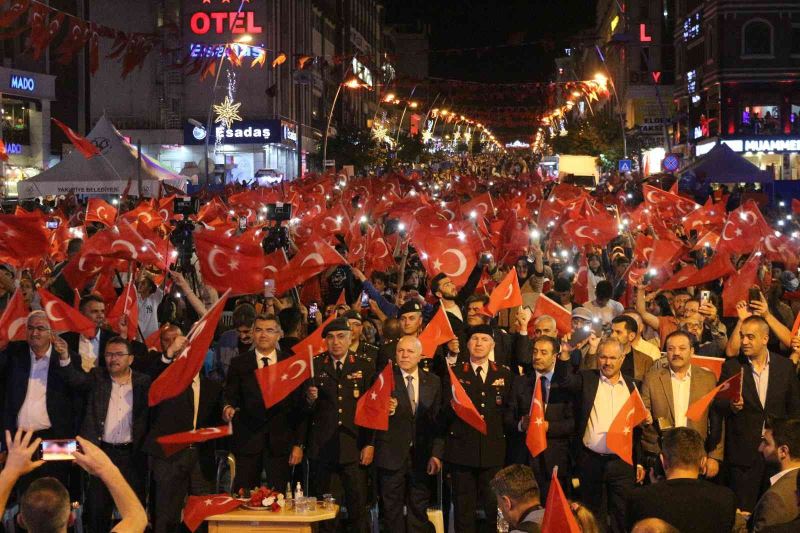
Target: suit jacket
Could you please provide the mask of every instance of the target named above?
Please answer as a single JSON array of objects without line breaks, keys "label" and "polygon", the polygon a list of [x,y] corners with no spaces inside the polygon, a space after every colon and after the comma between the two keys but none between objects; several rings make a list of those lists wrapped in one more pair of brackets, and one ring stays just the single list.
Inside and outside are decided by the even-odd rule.
[{"label": "suit jacket", "polygon": [[[281,456],[290,454],[292,446],[301,446],[305,444],[307,426],[301,388],[297,389],[283,400],[269,409],[265,408],[261,391],[254,374],[258,367],[255,350],[251,350],[231,359],[228,369],[224,393],[225,404],[239,409],[233,419],[233,433],[231,444],[233,453],[252,454],[262,453],[266,450],[271,456]],[[277,360],[281,361],[291,356],[289,352],[277,351]]]},{"label": "suit jacket", "polygon": [[[483,468],[502,466],[505,464],[506,449],[506,435],[515,430],[513,412],[510,406],[511,387],[514,376],[508,369],[493,362],[489,363],[485,381],[479,380],[468,361],[457,365],[453,369],[454,374],[477,410],[485,419],[488,434],[484,435],[459,418],[448,403],[444,413],[444,425],[447,429],[444,457],[447,462],[470,467]],[[445,390],[451,390],[449,379]]]},{"label": "suit jacket", "polygon": [[375,367],[365,360],[348,354],[343,364],[341,377],[337,376],[333,358],[326,352],[314,359],[314,377],[303,386],[303,397],[312,384],[318,388],[318,399],[311,405],[304,399],[306,410],[310,420],[308,435],[308,457],[312,460],[334,465],[358,462],[362,447],[374,444],[374,431],[355,425],[354,418],[357,401],[372,384],[375,374]]},{"label": "suit jacket", "polygon": [[[4,350],[0,351],[0,383],[4,384],[3,399],[3,427],[13,435],[16,431],[18,414],[26,397],[31,368],[30,349],[27,341],[13,341]],[[52,426],[42,433],[47,438],[72,438],[78,430],[81,413],[77,395],[71,390],[58,371],[60,364],[58,354],[52,349],[49,365],[46,396],[46,408]],[[71,365],[80,368],[80,358],[76,353],[70,352]]]},{"label": "suit jacket", "polygon": [[394,415],[390,416],[388,431],[376,431],[375,444],[375,463],[378,467],[390,470],[399,470],[404,464],[408,455],[409,447],[413,445],[413,466],[424,471],[430,456],[442,457],[444,443],[442,435],[438,432],[442,395],[441,381],[436,375],[419,369],[418,374],[418,383],[413,383],[418,389],[417,394],[418,398],[416,414],[412,410],[406,383],[399,367],[394,367],[394,389],[392,394],[397,400],[397,406]]},{"label": "suit jacket", "polygon": [[785,474],[764,493],[757,503],[751,518],[752,531],[758,533],[766,527],[785,523],[797,518],[800,510],[797,504],[796,486],[798,470],[794,470]]},{"label": "suit jacket", "polygon": [[[631,378],[639,382],[643,382],[646,374],[654,364],[654,360],[644,353],[635,349],[633,350],[634,376],[626,376],[627,378]],[[592,355],[587,353],[581,363],[580,368],[582,370],[590,369],[595,370],[597,369],[597,359],[596,354]],[[624,368],[622,373],[625,374]]]},{"label": "suit jacket", "polygon": [[[58,371],[69,386],[75,390],[88,394],[88,400],[86,404],[86,411],[80,431],[80,435],[98,445],[103,437],[112,388],[112,379],[106,368],[95,368],[88,373],[72,365],[65,367],[59,367]],[[141,449],[148,426],[148,393],[151,381],[149,376],[133,370],[131,376],[133,391],[132,420],[132,440],[133,448],[136,452]]]},{"label": "suit jacket", "polygon": [[[105,352],[105,348],[108,341],[112,338],[117,336],[117,333],[107,328],[101,328],[99,335],[99,352],[97,365],[101,367],[105,367],[105,360],[103,356]],[[79,355],[79,344],[80,334],[75,332],[66,332],[60,335],[67,343],[69,349]],[[146,347],[143,343],[136,341],[131,341],[132,348],[135,357],[139,357],[145,355],[147,351]]]},{"label": "suit jacket", "polygon": [[[671,427],[675,426],[674,400],[673,395],[670,369],[658,366],[653,368],[645,377],[641,391],[644,404],[649,409],[654,420],[659,417],[668,420]],[[721,418],[715,410],[709,409],[699,421],[687,420],[687,426],[697,431],[704,439],[709,456],[719,461],[723,461],[723,442],[721,438]],[[713,373],[695,365],[691,365],[691,377],[689,389],[689,405],[712,390],[716,385],[716,378]],[[648,453],[656,455],[660,452],[658,433],[654,424],[645,426],[643,430],[642,447]]]},{"label": "suit jacket", "polygon": [[[547,448],[542,452],[545,472],[551,472],[554,466],[559,466],[559,473],[568,476],[570,471],[570,442],[575,432],[575,420],[572,394],[560,384],[551,382],[545,408],[545,420],[549,423],[546,435],[547,441]],[[514,453],[510,457],[510,462],[528,464],[531,458],[525,442],[525,432],[518,432],[519,423],[523,417],[529,414],[537,375],[533,371],[530,375],[516,376],[512,387],[511,402],[511,408],[514,414],[515,429],[513,443],[509,443]]]},{"label": "suit jacket", "polygon": [[[568,361],[559,360],[556,361],[553,383],[573,393],[577,415],[576,426],[576,437],[582,442],[597,393],[601,374],[599,370],[580,370],[576,373],[572,373],[572,364]],[[641,429],[637,426],[634,430],[633,440],[634,446],[633,452],[634,465],[641,452],[639,443],[641,434]],[[622,376],[630,393],[642,384],[636,381],[626,376]]]},{"label": "suit jacket", "polygon": [[752,366],[748,358],[742,355],[727,359],[723,364],[719,383],[723,382],[744,369],[742,393],[744,404],[743,409],[735,414],[731,409],[729,400],[715,399],[715,406],[725,418],[725,461],[734,465],[749,466],[760,456],[758,449],[761,439],[762,429],[767,417],[800,417],[800,391],[793,364],[785,357],[772,353],[769,356],[769,377],[766,398],[766,406],[761,406],[752,372]]},{"label": "suit jacket", "polygon": [[[169,460],[157,441],[158,437],[175,433],[193,430],[194,404],[194,395],[193,390],[190,386],[176,397],[161,402],[150,409],[150,428],[144,440],[143,450],[149,455]],[[219,383],[201,376],[200,381],[200,390],[196,428],[218,426],[222,424],[222,387]],[[200,445],[203,458],[208,462],[213,459],[208,452],[213,449],[213,440]],[[209,468],[207,463],[204,468]]]},{"label": "suit jacket", "polygon": [[494,353],[494,359],[496,363],[506,366],[511,370],[514,375],[519,373],[517,366],[521,366],[525,369],[529,368],[531,364],[532,350],[532,341],[529,336],[517,333],[511,334],[499,328],[493,328],[493,338],[495,342]]}]

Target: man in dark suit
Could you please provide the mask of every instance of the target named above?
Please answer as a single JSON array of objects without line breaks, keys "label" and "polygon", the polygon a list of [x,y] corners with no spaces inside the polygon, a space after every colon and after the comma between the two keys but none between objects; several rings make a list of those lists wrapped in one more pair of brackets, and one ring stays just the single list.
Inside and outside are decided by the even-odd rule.
[{"label": "man in dark suit", "polygon": [[[351,342],[351,332],[346,320],[340,317],[330,322],[323,331],[328,350],[314,359],[314,377],[304,385],[306,404],[310,418],[308,456],[311,462],[313,493],[320,497],[331,490],[331,477],[338,473],[344,492],[344,499],[350,524],[350,531],[362,533],[367,532],[366,507],[367,498],[366,485],[366,467],[372,463],[374,455],[374,431],[356,426],[354,421],[356,405],[359,397],[371,386],[375,373],[374,365],[347,353]],[[319,525],[321,530],[330,531],[335,527],[335,521],[326,521]]]},{"label": "man in dark suit", "polygon": [[767,423],[759,450],[769,464],[780,466],[780,472],[770,478],[770,487],[758,501],[751,518],[751,527],[754,532],[761,532],[767,527],[785,523],[797,518],[800,511],[796,490],[800,465],[800,419],[771,420]]},{"label": "man in dark suit", "polygon": [[508,523],[510,531],[514,533],[539,533],[544,510],[541,504],[539,487],[537,483],[532,469],[524,465],[512,464],[499,471],[492,481],[491,485],[497,499],[498,508]]},{"label": "man in dark suit", "polygon": [[[378,469],[379,492],[382,505],[381,515],[386,531],[415,532],[434,531],[433,524],[428,521],[427,511],[431,498],[432,477],[441,470],[442,463],[443,439],[437,432],[442,392],[440,380],[437,375],[419,370],[422,346],[417,337],[405,336],[400,339],[397,346],[396,365],[393,370],[395,387],[392,395],[388,430],[377,432],[375,443],[375,463]],[[407,511],[405,519],[402,512],[405,505]]]},{"label": "man in dark suit", "polygon": [[[575,431],[575,423],[572,394],[553,382],[556,360],[560,347],[556,338],[543,336],[533,340],[533,372],[529,375],[515,377],[510,401],[516,424],[516,431],[510,434],[514,436],[509,440],[510,454],[510,463],[521,463],[530,464],[543,494],[548,493],[553,467],[557,466],[559,479],[564,490],[569,491],[572,461],[570,451],[570,441]],[[530,408],[537,379],[540,382],[545,413],[547,448],[535,458],[531,456],[525,444],[525,437],[530,421]]]},{"label": "man in dark suit", "polygon": [[[611,323],[611,332],[610,337],[616,340],[622,345],[624,356],[621,372],[625,377],[641,382],[653,364],[653,359],[638,350],[633,349],[632,344],[637,337],[638,325],[633,317],[626,315],[621,315],[614,318]],[[593,344],[590,339],[589,349],[581,365],[580,369],[596,369],[598,365]]]},{"label": "man in dark suit", "polygon": [[[634,389],[635,385],[632,379],[621,372],[625,355],[625,348],[615,339],[602,340],[597,349],[598,370],[581,370],[573,375],[569,353],[561,352],[555,367],[553,382],[570,391],[577,397],[577,434],[582,443],[582,452],[577,467],[581,474],[581,500],[604,521],[607,514],[611,516],[611,530],[616,533],[625,531],[625,500],[637,483],[644,479],[645,469],[636,462],[640,431],[634,427],[634,468],[608,448],[606,438],[611,424]],[[607,494],[607,505],[603,507],[604,493]]]},{"label": "man in dark suit", "polygon": [[480,531],[495,531],[496,502],[489,483],[504,464],[506,455],[506,434],[514,429],[513,413],[510,407],[510,399],[513,374],[506,368],[488,360],[488,356],[494,346],[491,326],[485,325],[469,328],[467,346],[470,360],[454,367],[453,373],[486,423],[487,435],[483,434],[457,416],[451,406],[444,410],[444,426],[447,430],[444,455],[451,480],[455,531],[470,533],[477,531],[475,514],[479,506],[483,507],[487,519]]},{"label": "man in dark suit", "polygon": [[[531,341],[528,335],[528,324],[531,318],[531,312],[525,308],[520,308],[516,315],[516,327],[518,332],[511,334],[498,327],[492,326],[495,347],[490,355],[490,360],[507,367],[515,374],[519,374],[519,367],[526,369],[530,367],[531,361]],[[489,300],[487,295],[474,295],[467,299],[466,307],[467,313],[466,322],[468,327],[489,324],[492,317],[485,314],[484,309]]]},{"label": "man in dark suit", "polygon": [[728,485],[737,495],[739,509],[752,512],[759,497],[768,486],[769,478],[775,471],[774,467],[767,467],[758,449],[762,436],[762,430],[768,417],[800,417],[800,391],[792,362],[784,357],[768,352],[769,327],[766,321],[758,316],[751,316],[742,321],[739,333],[742,355],[727,359],[723,365],[719,383],[743,371],[742,395],[738,402],[716,399],[715,406],[725,416],[725,457]]},{"label": "man in dark suit", "polygon": [[647,466],[655,466],[660,450],[658,428],[689,427],[696,430],[701,435],[709,455],[705,463],[704,475],[709,478],[716,476],[723,459],[722,422],[718,412],[714,409],[708,410],[696,421],[687,418],[686,413],[689,406],[716,387],[716,378],[713,373],[690,363],[694,354],[693,341],[689,333],[679,330],[668,335],[665,341],[667,352],[666,361],[660,360],[645,377],[642,389],[642,400],[651,414],[651,423],[643,426],[642,447],[647,457]]},{"label": "man in dark suit", "polygon": [[[34,438],[51,439],[74,438],[81,417],[76,396],[56,369],[61,365],[72,365],[80,369],[80,357],[75,353],[69,352],[66,342],[54,334],[46,314],[42,311],[32,311],[27,319],[27,341],[10,342],[0,353],[0,373],[3,377],[4,392],[3,417],[3,428],[14,435],[18,427],[34,431]],[[57,477],[65,486],[69,486],[69,463],[61,461],[47,463],[19,479],[17,487],[22,492],[35,479],[48,476]],[[62,364],[59,354],[65,354]]]},{"label": "man in dark suit", "polygon": [[[87,407],[80,434],[103,450],[144,504],[147,463],[142,447],[148,423],[148,392],[151,381],[148,375],[131,370],[131,364],[134,358],[130,342],[120,337],[112,337],[107,343],[104,355],[105,365],[96,367],[89,374],[71,365],[59,367],[58,371],[70,387],[88,395]],[[86,491],[86,506],[85,521],[86,529],[93,533],[103,533],[110,530],[112,499],[110,492],[99,478],[91,476]]]},{"label": "man in dark suit", "polygon": [[233,487],[235,491],[240,488],[249,489],[261,485],[262,470],[266,470],[267,486],[283,491],[290,479],[290,469],[302,462],[306,432],[306,418],[302,403],[302,391],[298,389],[283,400],[269,409],[265,408],[261,392],[255,376],[256,369],[275,364],[292,355],[277,349],[278,342],[282,335],[280,324],[274,315],[259,315],[253,322],[253,348],[231,360],[224,392],[226,406],[223,412],[223,419],[227,422],[233,421],[232,450],[236,458],[236,474]]},{"label": "man in dark suit", "polygon": [[[159,533],[173,532],[179,527],[181,512],[186,496],[208,494],[213,490],[212,480],[215,476],[214,445],[213,441],[189,447],[168,456],[157,441],[158,437],[200,428],[220,425],[222,409],[222,388],[220,384],[198,374],[191,385],[176,397],[163,401],[150,410],[150,429],[145,438],[143,449],[151,458],[151,472],[155,484],[154,507],[154,532]],[[175,355],[182,351],[187,341],[186,337],[178,336],[164,355],[160,369],[162,371],[171,363]]]},{"label": "man in dark suit", "polygon": [[699,478],[701,472],[705,470],[706,455],[702,436],[692,428],[680,427],[665,431],[660,459],[666,473],[666,479],[632,491],[627,500],[626,525],[629,532],[638,521],[650,517],[662,519],[681,532],[706,533],[728,532],[732,530],[736,514],[735,496],[730,489]]}]

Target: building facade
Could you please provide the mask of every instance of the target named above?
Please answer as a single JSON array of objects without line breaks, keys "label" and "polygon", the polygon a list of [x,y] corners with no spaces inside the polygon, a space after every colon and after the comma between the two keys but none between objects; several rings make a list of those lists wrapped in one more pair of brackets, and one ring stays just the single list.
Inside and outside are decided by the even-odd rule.
[{"label": "building facade", "polygon": [[789,180],[800,179],[800,43],[800,3],[792,1],[742,0],[680,0],[675,3],[677,20],[674,39],[677,56],[677,77],[674,97],[680,119],[675,141],[687,157],[702,156],[718,143],[723,142],[764,170],[772,170],[776,179]]}]

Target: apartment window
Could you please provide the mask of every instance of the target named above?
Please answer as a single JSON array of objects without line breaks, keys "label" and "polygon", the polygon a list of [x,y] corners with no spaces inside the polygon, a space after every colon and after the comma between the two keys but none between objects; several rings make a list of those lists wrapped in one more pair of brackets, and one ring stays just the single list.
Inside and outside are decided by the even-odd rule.
[{"label": "apartment window", "polygon": [[771,24],[763,19],[754,19],[749,21],[744,25],[742,33],[742,56],[773,56],[773,29]]}]

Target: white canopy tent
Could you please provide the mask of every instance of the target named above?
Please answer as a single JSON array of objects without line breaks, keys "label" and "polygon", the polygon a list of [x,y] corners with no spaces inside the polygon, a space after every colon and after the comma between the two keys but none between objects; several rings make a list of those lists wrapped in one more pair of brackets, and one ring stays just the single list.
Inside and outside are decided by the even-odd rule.
[{"label": "white canopy tent", "polygon": [[141,174],[141,195],[145,197],[157,196],[159,183],[164,182],[186,192],[187,179],[162,167],[158,161],[141,153],[141,168],[136,148],[129,143],[103,114],[87,137],[100,149],[102,155],[87,159],[76,149],[56,165],[29,179],[18,182],[18,194],[20,199],[51,195],[61,195],[69,193],[88,195],[122,195],[130,180],[130,195],[138,195],[138,178]]}]

